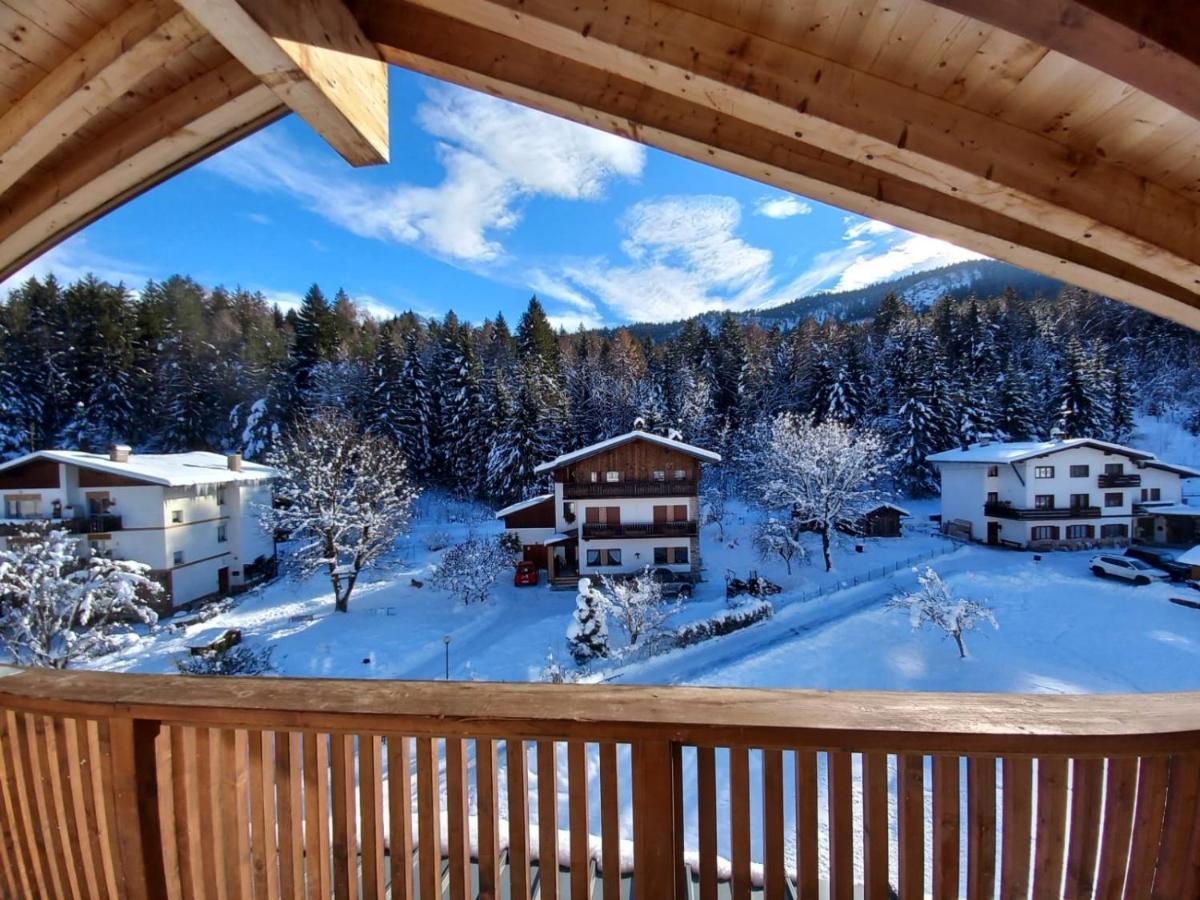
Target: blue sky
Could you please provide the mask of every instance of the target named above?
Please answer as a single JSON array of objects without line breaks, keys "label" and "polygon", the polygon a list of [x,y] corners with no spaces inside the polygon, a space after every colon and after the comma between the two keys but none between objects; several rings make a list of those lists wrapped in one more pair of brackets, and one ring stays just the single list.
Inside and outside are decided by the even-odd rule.
[{"label": "blue sky", "polygon": [[44,256],[11,280],[52,271],[67,280],[91,271],[137,288],[149,278],[185,272],[209,287],[220,284],[258,290],[286,307],[316,281],[329,293],[341,286],[369,310],[382,315],[407,309],[440,316],[450,309],[476,323],[500,310],[512,320],[536,292],[556,323],[568,328],[678,319],[707,310],[766,307],[819,291],[858,287],[904,273],[976,256],[967,251],[499,100],[396,69],[391,72],[391,165],[353,170],[293,115],[127,204]]}]

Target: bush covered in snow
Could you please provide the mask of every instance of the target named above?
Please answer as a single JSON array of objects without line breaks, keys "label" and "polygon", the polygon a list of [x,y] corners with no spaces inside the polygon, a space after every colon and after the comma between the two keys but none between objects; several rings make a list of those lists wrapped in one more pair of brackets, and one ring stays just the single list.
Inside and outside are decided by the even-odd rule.
[{"label": "bush covered in snow", "polygon": [[510,545],[499,538],[471,535],[464,541],[447,549],[431,578],[431,584],[436,588],[447,591],[459,597],[465,603],[486,601],[501,571],[514,565],[516,560]]},{"label": "bush covered in snow", "polygon": [[935,570],[927,566],[925,571],[918,574],[919,588],[915,591],[893,597],[889,602],[889,606],[908,611],[914,632],[927,623],[941,630],[955,641],[962,659],[966,657],[963,633],[974,630],[982,623],[990,623],[994,629],[999,627],[992,609],[984,604],[965,598],[953,598],[948,587]]},{"label": "bush covered in snow", "polygon": [[568,647],[577,665],[585,665],[597,658],[607,656],[609,652],[608,641],[608,631],[605,610],[606,601],[604,596],[592,586],[591,579],[581,578],[578,583],[576,606],[567,633]]},{"label": "bush covered in snow", "polygon": [[653,634],[661,630],[667,621],[681,606],[679,599],[664,597],[661,583],[647,566],[643,571],[632,577],[617,578],[605,577],[601,580],[605,612],[612,617],[625,633],[630,646],[635,645],[641,636]]},{"label": "bush covered in snow", "polygon": [[719,613],[707,619],[689,623],[679,628],[675,633],[675,644],[679,647],[687,647],[717,637],[729,634],[770,618],[775,611],[770,601],[763,600]]},{"label": "bush covered in snow", "polygon": [[0,553],[0,642],[13,661],[20,665],[66,669],[72,662],[101,654],[110,648],[117,630],[127,630],[131,622],[154,624],[158,618],[149,603],[162,592],[159,584],[148,577],[149,566],[132,561],[105,559],[94,555],[82,562],[77,555],[78,538],[61,529],[23,532],[11,548]]},{"label": "bush covered in snow", "polygon": [[764,561],[776,556],[783,560],[788,574],[792,574],[793,559],[799,564],[807,562],[807,551],[801,539],[801,528],[795,519],[781,519],[773,517],[768,517],[756,525],[753,535],[754,546],[760,557]]},{"label": "bush covered in snow", "polygon": [[275,671],[271,658],[273,649],[270,645],[255,649],[240,644],[223,650],[210,652],[182,658],[176,661],[176,667],[182,674],[207,676],[214,675],[223,676],[236,675],[249,676],[265,674]]}]

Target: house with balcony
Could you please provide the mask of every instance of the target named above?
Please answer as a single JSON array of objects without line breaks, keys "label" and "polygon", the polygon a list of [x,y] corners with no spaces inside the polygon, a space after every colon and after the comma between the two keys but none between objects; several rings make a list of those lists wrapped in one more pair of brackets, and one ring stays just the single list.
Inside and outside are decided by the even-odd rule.
[{"label": "house with balcony", "polygon": [[988,544],[1030,549],[1123,545],[1134,539],[1165,544],[1167,518],[1154,511],[1188,509],[1183,502],[1183,480],[1200,476],[1200,471],[1162,461],[1151,453],[1097,439],[1056,437],[1046,442],[998,442],[987,440],[928,456],[941,475],[942,530],[960,537]]},{"label": "house with balcony", "polygon": [[77,536],[80,557],[93,553],[145,563],[166,591],[159,611],[168,611],[206,597],[234,592],[273,568],[275,559],[274,536],[259,525],[260,508],[271,503],[274,469],[242,460],[240,456],[201,452],[169,454],[133,454],[128,446],[114,445],[107,454],[62,450],[40,450],[0,465],[0,499],[3,503],[3,518],[0,522],[0,546],[5,546],[35,525],[66,529]]},{"label": "house with balcony", "polygon": [[721,462],[719,454],[673,439],[637,430],[567,453],[536,467],[535,472],[552,476],[554,491],[500,510],[497,515],[521,540],[525,558],[546,569],[552,585],[573,587],[581,575],[631,574],[649,566],[697,581],[700,575],[699,526],[699,489],[702,464]]}]

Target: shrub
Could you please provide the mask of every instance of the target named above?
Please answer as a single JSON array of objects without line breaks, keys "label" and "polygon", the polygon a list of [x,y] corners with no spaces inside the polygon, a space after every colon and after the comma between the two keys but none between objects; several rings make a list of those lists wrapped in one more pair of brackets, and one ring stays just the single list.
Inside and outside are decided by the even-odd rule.
[{"label": "shrub", "polygon": [[260,675],[275,671],[271,659],[273,647],[266,646],[256,650],[244,645],[239,645],[226,650],[210,652],[184,658],[176,661],[176,665],[181,674],[198,675]]},{"label": "shrub", "polygon": [[746,605],[720,613],[709,618],[682,626],[675,633],[674,640],[676,647],[687,647],[717,637],[729,634],[770,618],[774,614],[773,606],[769,601],[763,600],[751,605]]}]

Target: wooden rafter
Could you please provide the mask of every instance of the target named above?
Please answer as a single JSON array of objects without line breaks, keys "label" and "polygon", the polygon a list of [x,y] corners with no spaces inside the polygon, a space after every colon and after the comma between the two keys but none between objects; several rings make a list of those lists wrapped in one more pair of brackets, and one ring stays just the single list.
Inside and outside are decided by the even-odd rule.
[{"label": "wooden rafter", "polygon": [[317,131],[352,165],[380,164],[388,160],[388,121],[387,70],[374,45],[366,39],[352,14],[340,0],[179,0],[180,4],[206,28],[221,44]]}]

